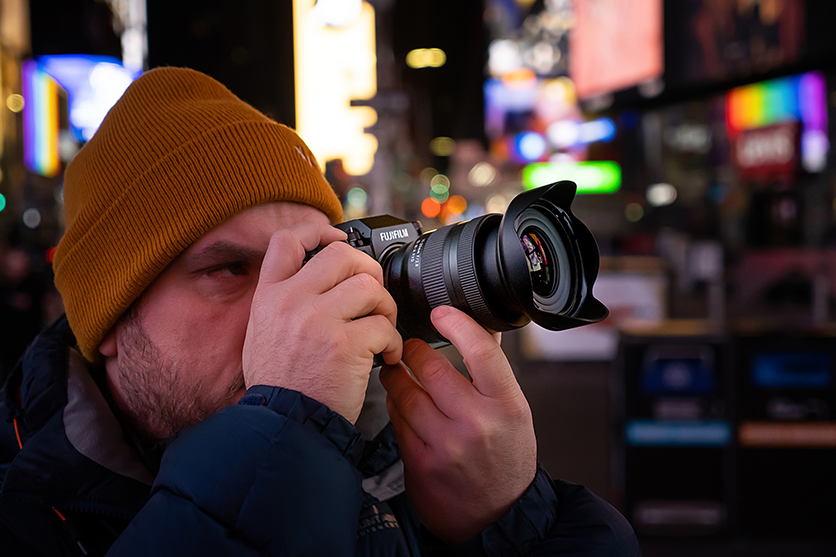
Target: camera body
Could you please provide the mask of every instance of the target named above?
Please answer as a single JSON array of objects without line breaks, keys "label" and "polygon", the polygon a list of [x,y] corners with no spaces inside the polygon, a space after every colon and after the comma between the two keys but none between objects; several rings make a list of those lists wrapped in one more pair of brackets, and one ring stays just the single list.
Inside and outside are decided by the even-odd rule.
[{"label": "camera body", "polygon": [[416,241],[423,233],[421,223],[416,221],[408,221],[389,215],[378,215],[352,220],[341,223],[335,226],[347,233],[348,238],[346,242],[353,247],[367,254],[379,262],[385,262],[387,254],[397,247]]},{"label": "camera body", "polygon": [[345,222],[336,226],[348,234],[347,242],[353,247],[366,253],[380,263],[383,269],[384,284],[398,306],[397,327],[403,338],[420,338],[436,348],[450,343],[431,325],[430,312],[436,306],[451,305],[467,313],[488,330],[505,331],[521,327],[533,320],[547,329],[562,330],[600,321],[608,315],[606,307],[593,297],[592,288],[598,272],[599,258],[597,245],[590,231],[570,212],[577,185],[569,181],[562,181],[523,193],[514,198],[504,215],[490,214],[423,233],[420,223],[407,221],[388,215],[373,216]]}]

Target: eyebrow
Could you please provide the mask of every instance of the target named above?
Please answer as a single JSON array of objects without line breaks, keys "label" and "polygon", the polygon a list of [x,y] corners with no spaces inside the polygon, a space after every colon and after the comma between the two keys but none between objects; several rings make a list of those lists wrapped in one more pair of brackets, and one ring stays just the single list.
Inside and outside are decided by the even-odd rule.
[{"label": "eyebrow", "polygon": [[200,266],[215,264],[221,261],[261,261],[265,255],[264,251],[250,248],[228,241],[221,240],[213,243],[192,254],[189,258],[193,264]]}]

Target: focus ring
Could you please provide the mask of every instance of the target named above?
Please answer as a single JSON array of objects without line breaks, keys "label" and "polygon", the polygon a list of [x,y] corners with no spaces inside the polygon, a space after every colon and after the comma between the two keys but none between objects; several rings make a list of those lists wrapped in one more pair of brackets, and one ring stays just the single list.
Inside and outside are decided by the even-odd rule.
[{"label": "focus ring", "polygon": [[452,227],[444,227],[429,234],[424,247],[423,260],[421,267],[421,280],[430,309],[446,305],[452,305],[450,298],[445,286],[443,271],[443,261],[444,243]]},{"label": "focus ring", "polygon": [[476,321],[489,327],[497,321],[488,308],[477,279],[475,267],[475,236],[482,219],[473,219],[465,224],[460,236],[457,254],[457,265],[460,284],[469,309]]}]

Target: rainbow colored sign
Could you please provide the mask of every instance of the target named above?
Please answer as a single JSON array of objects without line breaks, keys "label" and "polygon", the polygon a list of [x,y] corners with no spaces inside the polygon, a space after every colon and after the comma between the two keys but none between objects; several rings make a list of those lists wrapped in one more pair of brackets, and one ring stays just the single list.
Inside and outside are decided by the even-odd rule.
[{"label": "rainbow colored sign", "polygon": [[804,74],[777,79],[732,89],[728,94],[727,101],[728,127],[733,131],[759,128],[782,122],[793,121],[800,121],[817,129],[823,129],[826,124],[826,90],[824,76],[818,72],[810,72]]},{"label": "rainbow colored sign", "polygon": [[827,93],[824,75],[819,72],[809,72],[803,74],[757,83],[732,89],[727,95],[726,103],[727,111],[727,125],[729,136],[733,139],[746,130],[757,129],[785,122],[801,122],[801,148],[802,162],[806,170],[816,172],[824,169],[829,145],[827,130]]},{"label": "rainbow colored sign", "polygon": [[60,172],[59,147],[58,137],[59,133],[59,88],[56,82],[44,72],[40,68],[35,60],[25,61],[22,68],[22,91],[24,99],[23,118],[24,130],[24,162],[29,171],[49,177],[55,176]]}]

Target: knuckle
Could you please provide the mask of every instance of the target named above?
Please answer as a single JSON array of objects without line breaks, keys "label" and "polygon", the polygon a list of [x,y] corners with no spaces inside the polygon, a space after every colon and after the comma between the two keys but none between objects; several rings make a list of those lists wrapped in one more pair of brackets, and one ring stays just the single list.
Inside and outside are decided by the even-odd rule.
[{"label": "knuckle", "polygon": [[376,346],[383,343],[382,339],[386,333],[388,333],[387,326],[391,328],[391,325],[386,318],[380,315],[370,315],[363,318],[365,321],[367,334],[365,335],[368,342]]},{"label": "knuckle", "polygon": [[365,293],[371,295],[379,294],[382,287],[378,281],[372,276],[366,273],[359,273],[352,278],[353,281],[360,290]]},{"label": "knuckle", "polygon": [[421,378],[427,383],[437,382],[444,379],[449,370],[446,364],[446,361],[438,360],[431,360],[423,364],[421,371]]},{"label": "knuckle", "polygon": [[272,232],[270,241],[278,243],[284,243],[294,238],[295,237],[294,233],[290,230],[286,229],[283,229]]},{"label": "knuckle", "polygon": [[297,313],[297,297],[293,296],[290,290],[285,288],[278,288],[264,294],[264,298],[266,298],[265,311],[269,314],[286,314],[291,315]]},{"label": "knuckle", "polygon": [[470,452],[467,441],[463,442],[457,439],[450,438],[443,444],[441,448],[443,452],[444,458],[442,462],[446,462],[447,466],[465,462],[468,460]]},{"label": "knuckle", "polygon": [[339,256],[339,254],[344,254],[349,252],[346,250],[352,250],[354,249],[342,242],[332,242],[324,247],[322,250],[322,254],[328,254],[329,257]]},{"label": "knuckle", "polygon": [[462,429],[464,437],[470,445],[481,445],[487,440],[492,438],[494,433],[493,429],[487,420],[478,418],[474,416],[470,419],[466,420]]},{"label": "knuckle", "polygon": [[409,389],[405,389],[401,394],[400,406],[405,409],[406,413],[410,414],[412,410],[421,406],[421,397],[419,392],[416,389],[413,388]]},{"label": "knuckle", "polygon": [[467,361],[479,362],[484,365],[497,365],[503,363],[500,356],[497,345],[489,342],[476,342],[470,346],[465,357]]}]

